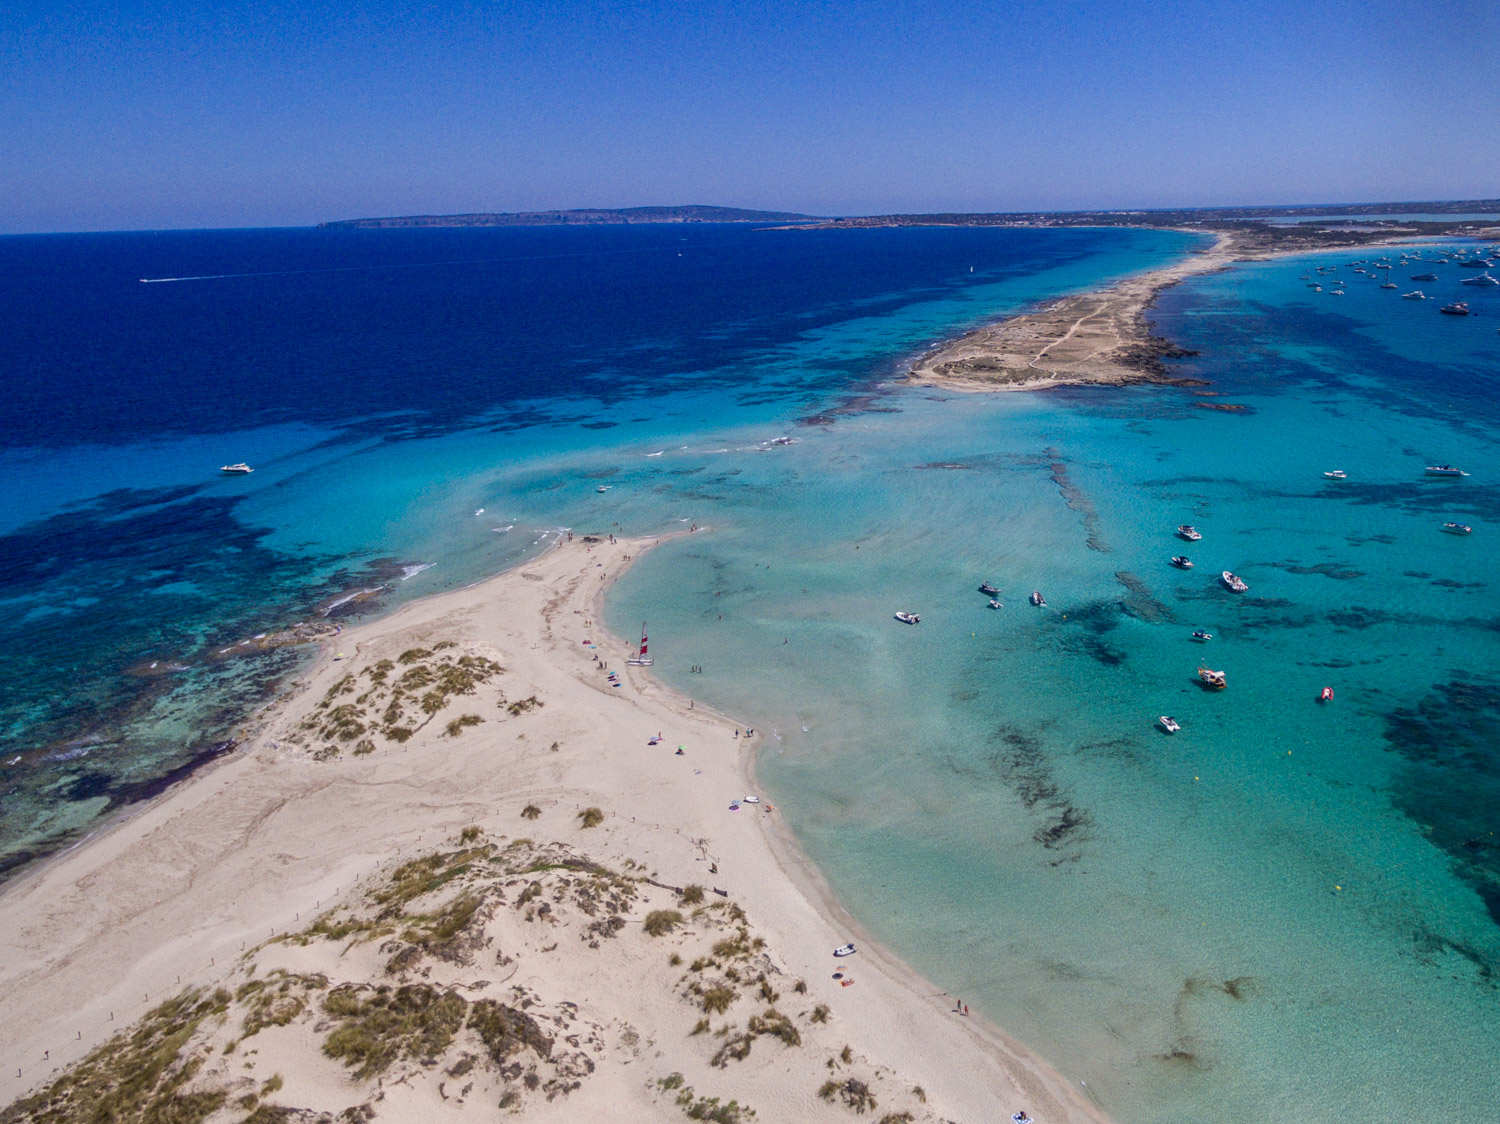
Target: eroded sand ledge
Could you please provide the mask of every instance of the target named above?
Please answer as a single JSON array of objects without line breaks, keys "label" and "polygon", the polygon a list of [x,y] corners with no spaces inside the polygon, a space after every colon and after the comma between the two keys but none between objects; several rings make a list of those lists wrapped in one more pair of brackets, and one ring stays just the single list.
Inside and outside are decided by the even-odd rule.
[{"label": "eroded sand ledge", "polygon": [[[953,1001],[857,933],[767,806],[727,807],[751,790],[749,746],[730,721],[686,702],[625,662],[627,647],[598,626],[601,595],[648,543],[563,544],[514,572],[409,605],[381,621],[347,629],[296,689],[263,716],[245,751],[8,886],[0,897],[0,1079],[0,1104],[37,1090],[165,1000],[197,987],[206,1012],[182,1048],[205,1059],[179,1092],[223,1096],[205,1120],[240,1121],[256,1106],[301,1110],[278,1119],[421,1120],[520,1116],[541,1121],[687,1120],[681,1089],[755,1108],[759,1121],[854,1120],[845,1082],[870,1090],[882,1115],[980,1124],[1024,1110],[1046,1122],[1106,1120],[1067,1080],[991,1026],[952,1014]],[[457,1023],[443,1048],[396,1058],[366,1077],[322,1047],[382,985],[441,1000]],[[439,676],[465,658],[483,673],[428,714],[408,692],[403,723],[416,731],[398,743],[374,730],[399,678],[418,665]],[[648,935],[642,921],[656,909],[678,909],[685,921],[664,936]],[[432,879],[402,883],[401,864],[439,854]],[[736,994],[724,1011],[704,1010],[703,989],[726,983]],[[862,943],[859,956],[835,962],[830,950],[850,938]],[[343,741],[327,732],[344,720],[367,727]],[[585,639],[624,682],[611,688]],[[682,902],[680,887],[705,886],[703,905]],[[290,979],[279,1008],[260,997]],[[605,817],[586,829],[578,813],[595,806]],[[395,884],[422,891],[391,903]],[[846,988],[830,977],[843,967],[856,981]],[[744,1058],[725,1047],[753,1036]],[[245,1036],[252,1011],[264,1028]],[[797,1033],[764,1014],[773,1007]]]}]

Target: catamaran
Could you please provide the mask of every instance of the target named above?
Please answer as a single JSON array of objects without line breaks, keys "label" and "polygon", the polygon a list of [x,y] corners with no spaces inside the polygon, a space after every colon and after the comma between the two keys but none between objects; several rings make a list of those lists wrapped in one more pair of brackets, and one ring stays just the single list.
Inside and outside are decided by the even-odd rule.
[{"label": "catamaran", "polygon": [[646,623],[643,620],[641,640],[637,657],[627,659],[626,664],[634,666],[653,666],[653,661],[648,655],[648,643],[646,629]]}]

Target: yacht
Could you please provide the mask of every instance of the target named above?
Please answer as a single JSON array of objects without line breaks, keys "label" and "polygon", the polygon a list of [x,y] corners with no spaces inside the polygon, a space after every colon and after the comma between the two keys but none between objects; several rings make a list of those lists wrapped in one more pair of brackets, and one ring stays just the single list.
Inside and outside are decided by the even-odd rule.
[{"label": "yacht", "polygon": [[1438,280],[1438,276],[1434,273],[1429,272],[1421,274],[1412,275],[1410,279],[1425,282]]},{"label": "yacht", "polygon": [[1038,591],[1033,591],[1029,598],[1032,605],[1039,607],[1045,607],[1046,603],[1045,597]]},{"label": "yacht", "polygon": [[1449,533],[1457,535],[1467,535],[1472,533],[1472,527],[1467,524],[1455,522],[1447,522],[1442,525],[1442,529]]},{"label": "yacht", "polygon": [[1345,291],[1342,289],[1335,289],[1331,291],[1330,295],[1342,296],[1345,295]]},{"label": "yacht", "polygon": [[1323,476],[1328,479],[1339,480],[1347,479],[1347,472],[1343,470],[1331,470],[1323,472]]},{"label": "yacht", "polygon": [[1470,314],[1469,308],[1466,302],[1458,301],[1452,304],[1441,307],[1440,312],[1444,314],[1456,316],[1466,316]]},{"label": "yacht", "polygon": [[894,614],[895,619],[903,623],[914,625],[920,623],[920,617],[918,614],[901,611],[899,611]]},{"label": "yacht", "polygon": [[1200,665],[1197,672],[1199,679],[1209,688],[1215,690],[1224,690],[1227,686],[1225,672],[1210,669],[1205,666]]},{"label": "yacht", "polygon": [[1200,541],[1202,537],[1201,533],[1197,532],[1194,526],[1190,525],[1179,525],[1176,530],[1177,536],[1187,541]]},{"label": "yacht", "polygon": [[1423,300],[1427,299],[1425,294],[1420,290],[1416,290],[1402,295],[1402,299],[1411,300]]},{"label": "yacht", "polygon": [[1393,282],[1388,282],[1381,285],[1380,288],[1385,289],[1391,289],[1393,290],[1398,288],[1397,284]]},{"label": "yacht", "polygon": [[223,465],[220,470],[222,474],[237,475],[251,474],[254,471],[247,463],[239,463]]},{"label": "yacht", "polygon": [[1477,276],[1460,280],[1461,284],[1473,286],[1489,287],[1500,286],[1500,280],[1496,279],[1487,272]]},{"label": "yacht", "polygon": [[1196,641],[1201,643],[1205,643],[1212,640],[1212,634],[1205,630],[1196,630],[1192,633],[1191,638]]},{"label": "yacht", "polygon": [[1432,466],[1426,466],[1425,471],[1426,475],[1440,477],[1467,477],[1468,473],[1454,466],[1444,464]]},{"label": "yacht", "polygon": [[1230,590],[1237,593],[1242,593],[1248,590],[1248,584],[1236,575],[1229,571],[1225,571],[1221,573],[1221,582]]},{"label": "yacht", "polygon": [[1185,570],[1193,568],[1193,564],[1190,559],[1185,556],[1172,556],[1171,563],[1177,568]]},{"label": "yacht", "polygon": [[1180,725],[1174,719],[1169,716],[1160,716],[1157,721],[1163,730],[1169,734],[1176,734],[1180,729]]},{"label": "yacht", "polygon": [[1461,261],[1458,264],[1464,267],[1475,268],[1489,268],[1493,263],[1487,260],[1479,258],[1472,258],[1467,260]]}]

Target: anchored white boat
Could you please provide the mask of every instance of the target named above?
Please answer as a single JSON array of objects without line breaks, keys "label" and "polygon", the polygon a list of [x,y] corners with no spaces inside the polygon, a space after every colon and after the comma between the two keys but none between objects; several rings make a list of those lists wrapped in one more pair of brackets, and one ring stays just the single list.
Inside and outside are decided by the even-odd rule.
[{"label": "anchored white boat", "polygon": [[1409,300],[1423,300],[1428,299],[1423,291],[1417,290],[1402,295],[1402,299]]},{"label": "anchored white boat", "polygon": [[1230,590],[1237,593],[1242,593],[1248,590],[1248,584],[1235,574],[1229,571],[1225,571],[1221,573],[1221,582]]},{"label": "anchored white boat", "polygon": [[1449,533],[1459,535],[1467,535],[1472,533],[1472,527],[1467,524],[1455,522],[1447,522],[1442,525],[1442,529]]},{"label": "anchored white boat", "polygon": [[254,471],[248,464],[241,462],[242,463],[230,464],[221,466],[220,473],[235,475],[249,474]]},{"label": "anchored white boat", "polygon": [[1199,679],[1209,688],[1215,690],[1224,690],[1227,686],[1225,672],[1221,670],[1212,670],[1200,664],[1197,672]]},{"label": "anchored white boat", "polygon": [[1343,470],[1330,470],[1323,473],[1324,478],[1339,480],[1347,479],[1347,472]]},{"label": "anchored white boat", "polygon": [[1443,464],[1444,465],[1426,466],[1425,473],[1430,476],[1443,477],[1467,477],[1468,473],[1454,466]]},{"label": "anchored white boat", "polygon": [[1196,641],[1201,643],[1205,643],[1213,639],[1212,634],[1205,630],[1195,630],[1192,634],[1191,638]]},{"label": "anchored white boat", "polygon": [[1500,286],[1500,280],[1496,279],[1487,272],[1474,277],[1462,279],[1461,284],[1473,286],[1489,287]]},{"label": "anchored white boat", "polygon": [[1185,556],[1173,556],[1171,562],[1175,567],[1186,570],[1192,568],[1193,564],[1190,559]]},{"label": "anchored white boat", "polygon": [[653,661],[648,655],[648,642],[646,628],[646,622],[643,621],[641,639],[638,653],[636,657],[626,659],[627,665],[638,666],[653,666]]},{"label": "anchored white boat", "polygon": [[1174,734],[1180,731],[1180,725],[1172,717],[1163,715],[1158,718],[1158,723],[1165,732],[1169,734]]},{"label": "anchored white boat", "polygon": [[858,951],[856,947],[853,943],[848,943],[833,950],[833,955],[840,958],[849,956],[854,954]]},{"label": "anchored white boat", "polygon": [[894,618],[903,623],[914,625],[919,624],[921,619],[918,614],[901,611],[894,613]]},{"label": "anchored white boat", "polygon": [[991,599],[988,603],[988,607],[993,610],[997,610],[1003,607],[1001,602],[996,599]]},{"label": "anchored white boat", "polygon": [[1034,606],[1043,607],[1046,605],[1046,600],[1040,591],[1033,591],[1030,597],[1030,601]]}]

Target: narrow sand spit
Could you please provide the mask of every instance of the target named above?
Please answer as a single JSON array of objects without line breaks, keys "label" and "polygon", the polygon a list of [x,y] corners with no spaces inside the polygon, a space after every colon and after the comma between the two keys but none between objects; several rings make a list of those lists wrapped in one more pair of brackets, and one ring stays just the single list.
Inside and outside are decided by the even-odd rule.
[{"label": "narrow sand spit", "polygon": [[[786,1121],[847,1119],[997,1122],[1022,1109],[1046,1124],[1106,1120],[1072,1083],[976,1016],[955,1016],[954,1001],[864,938],[817,880],[767,800],[728,807],[753,791],[750,745],[729,721],[662,688],[598,622],[602,594],[649,542],[571,542],[487,582],[413,603],[380,621],[347,629],[302,681],[262,715],[243,752],[6,887],[0,897],[0,1067],[0,1104],[38,1092],[73,1106],[123,1095],[171,1100],[191,1120],[300,1119],[408,1121],[514,1115],[545,1121],[734,1120]],[[111,1034],[131,1027],[171,1036],[176,1055],[143,1094],[120,1079],[144,1063]],[[854,939],[859,954],[835,961],[832,949]]]}]

